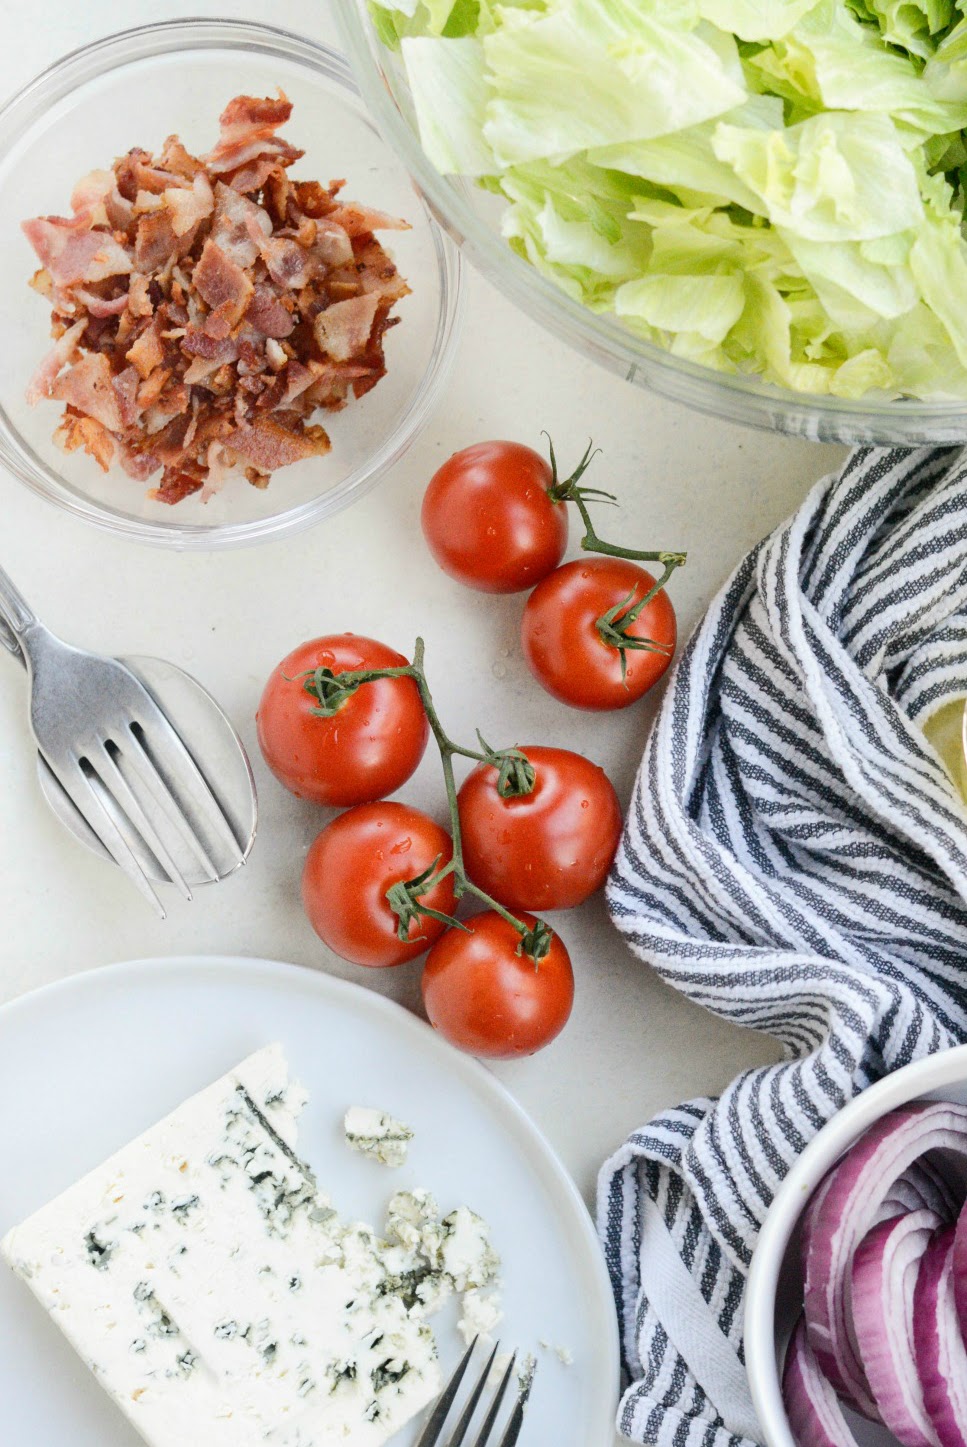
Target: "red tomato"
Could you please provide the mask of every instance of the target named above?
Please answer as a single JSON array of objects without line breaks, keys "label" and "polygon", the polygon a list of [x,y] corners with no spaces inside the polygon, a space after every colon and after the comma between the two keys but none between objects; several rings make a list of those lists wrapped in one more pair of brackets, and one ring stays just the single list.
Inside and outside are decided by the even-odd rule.
[{"label": "red tomato", "polygon": [[671,662],[676,642],[676,621],[673,607],[665,588],[653,598],[627,630],[630,637],[655,640],[665,651],[624,650],[625,675],[622,679],[621,653],[615,643],[604,638],[598,624],[612,610],[630,608],[648,592],[656,580],[646,571],[628,560],[606,557],[578,559],[557,569],[536,588],[526,603],[522,623],[522,649],[533,673],[547,691],[562,702],[588,710],[611,710],[625,707],[636,701],[662,677]]},{"label": "red tomato", "polygon": [[[427,958],[422,979],[423,1000],[430,1023],[455,1046],[472,1054],[494,1058],[510,1058],[535,1053],[559,1034],[570,1016],[575,992],[571,961],[562,940],[554,934],[547,954],[538,962],[519,950],[521,935],[497,913],[487,910],[467,920],[469,933],[452,927],[437,941]],[[524,915],[521,922],[533,927],[537,921]]]},{"label": "red tomato", "polygon": [[[303,902],[310,921],[321,939],[336,953],[356,964],[374,967],[396,966],[425,952],[447,927],[435,919],[421,918],[410,922],[407,941],[398,939],[398,919],[385,896],[392,885],[416,879],[439,859],[442,866],[453,856],[450,836],[428,816],[406,805],[390,801],[361,805],[336,817],[317,837],[307,856],[302,883]],[[420,900],[430,907],[451,915],[455,907],[453,879],[450,875]]]},{"label": "red tomato", "polygon": [[568,908],[580,904],[603,885],[617,849],[623,818],[615,789],[602,769],[582,756],[564,749],[528,745],[521,749],[535,769],[535,786],[530,794],[502,799],[497,788],[498,770],[483,763],[473,770],[461,787],[458,799],[466,869],[472,881],[512,911]]},{"label": "red tomato", "polygon": [[446,573],[471,588],[494,593],[514,593],[531,587],[555,568],[565,553],[568,537],[567,505],[548,496],[553,480],[551,465],[535,451],[518,443],[496,441],[477,444],[455,454],[436,472],[427,489],[422,506],[422,529],[434,558]]},{"label": "red tomato", "polygon": [[296,795],[327,806],[343,807],[379,799],[397,790],[414,772],[424,753],[430,728],[417,686],[411,678],[378,680],[364,684],[343,702],[332,717],[319,717],[319,701],[306,691],[307,673],[321,666],[335,673],[406,666],[408,659],[376,640],[349,633],[322,637],[306,643],[288,655],[274,671],[265,687],[257,714],[258,738],[266,763],[283,785]]}]

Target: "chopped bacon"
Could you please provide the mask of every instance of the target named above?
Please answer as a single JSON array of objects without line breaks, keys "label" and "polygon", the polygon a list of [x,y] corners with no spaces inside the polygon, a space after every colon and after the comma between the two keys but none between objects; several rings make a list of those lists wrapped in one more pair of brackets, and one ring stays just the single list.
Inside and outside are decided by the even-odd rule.
[{"label": "chopped bacon", "polygon": [[22,229],[56,285],[66,287],[81,283],[97,282],[112,276],[127,274],[134,269],[130,250],[119,243],[110,231],[91,228],[90,213],[82,210],[74,218],[44,217],[25,222]]},{"label": "chopped bacon", "polygon": [[295,319],[284,303],[268,285],[259,282],[255,287],[246,311],[246,322],[265,338],[280,339],[288,338],[295,326]]},{"label": "chopped bacon", "polygon": [[240,320],[253,293],[253,283],[243,268],[225,253],[214,238],[209,238],[193,271],[192,282],[195,289],[208,306],[213,309],[225,307],[230,308],[232,324]]},{"label": "chopped bacon", "polygon": [[315,318],[314,331],[320,350],[335,361],[343,362],[366,349],[380,300],[378,295],[370,293],[333,304]]},{"label": "chopped bacon", "polygon": [[315,271],[315,261],[311,254],[294,240],[282,237],[267,239],[261,247],[261,254],[273,282],[280,288],[301,288],[307,285]]},{"label": "chopped bacon", "polygon": [[135,260],[138,271],[149,274],[161,271],[174,258],[177,240],[173,227],[171,215],[165,210],[160,209],[140,215],[137,221],[135,244]]},{"label": "chopped bacon", "polygon": [[219,181],[215,187],[215,218],[212,235],[224,253],[240,266],[246,268],[253,267],[266,238],[272,235],[272,219],[265,210],[250,199]]},{"label": "chopped bacon", "polygon": [[30,405],[34,405],[43,398],[51,396],[55,380],[65,365],[70,362],[86,327],[86,321],[82,318],[64,332],[46,356],[34,374],[27,389],[26,399]]},{"label": "chopped bacon", "polygon": [[105,471],[115,462],[142,484],[162,473],[149,496],[170,505],[195,494],[207,502],[232,475],[264,488],[275,469],[329,452],[329,435],[311,420],[316,409],[337,410],[375,385],[387,370],[382,344],[392,308],[409,290],[373,232],[407,226],[382,212],[338,198],[344,182],[292,181],[287,170],[302,153],[277,134],[292,106],[282,94],[278,98],[235,97],[222,113],[220,138],[208,157],[195,157],[172,135],[157,157],[135,147],[106,171],[91,171],[73,188],[71,217],[40,217],[23,224],[42,265],[30,283],[52,306],[54,346],[30,382],[28,401],[54,398],[65,406],[54,440],[66,451],[86,450]]},{"label": "chopped bacon", "polygon": [[[86,175],[75,185],[70,198],[71,209],[76,213],[89,212],[99,206],[104,206],[107,198],[115,188],[116,179],[113,171],[95,170]],[[107,219],[105,210],[105,224]]]},{"label": "chopped bacon", "polygon": [[74,304],[81,303],[82,307],[92,316],[96,318],[103,318],[111,316],[118,316],[128,307],[128,293],[125,292],[114,298],[107,299],[85,288],[77,287],[73,293]]},{"label": "chopped bacon", "polygon": [[410,223],[393,217],[383,212],[349,202],[339,205],[328,213],[328,220],[342,227],[351,238],[367,236],[378,230],[410,230]]},{"label": "chopped bacon", "polygon": [[[271,157],[273,167],[290,165],[304,154],[274,133],[291,118],[292,104],[282,95],[276,99],[239,96],[231,101],[220,117],[221,132],[219,141],[206,158],[209,171],[216,175],[228,175],[263,157]],[[267,180],[267,173],[256,177],[254,186],[242,184],[235,188],[241,190],[258,189]]]},{"label": "chopped bacon", "polygon": [[113,376],[107,356],[99,352],[86,354],[58,377],[51,390],[51,396],[96,420],[113,433],[120,433],[124,426],[119,400],[113,385]]},{"label": "chopped bacon", "polygon": [[143,379],[147,378],[164,362],[164,349],[160,337],[158,323],[153,323],[150,327],[144,330],[125,354],[125,360],[133,365]]},{"label": "chopped bacon", "polygon": [[128,308],[134,318],[151,317],[154,311],[150,293],[151,279],[142,273],[136,273],[131,276],[129,290],[127,296]]},{"label": "chopped bacon", "polygon": [[100,422],[90,416],[82,414],[68,406],[60,424],[54,434],[54,442],[67,453],[82,449],[95,459],[103,471],[107,472],[114,457],[115,443],[111,432]]},{"label": "chopped bacon", "polygon": [[172,225],[175,235],[180,237],[211,215],[214,209],[214,195],[210,181],[203,170],[196,175],[190,189],[183,186],[167,188],[162,194],[162,202],[172,214]]},{"label": "chopped bacon", "polygon": [[331,445],[325,430],[319,426],[305,427],[301,433],[294,432],[270,415],[257,417],[251,424],[239,428],[230,435],[226,444],[231,451],[267,474],[281,467],[309,457],[323,455],[329,451]]}]

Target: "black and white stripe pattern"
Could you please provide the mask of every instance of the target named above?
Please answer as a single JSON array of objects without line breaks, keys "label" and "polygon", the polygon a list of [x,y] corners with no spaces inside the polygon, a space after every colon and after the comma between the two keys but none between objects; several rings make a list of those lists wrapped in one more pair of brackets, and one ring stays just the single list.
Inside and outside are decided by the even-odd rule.
[{"label": "black and white stripe pattern", "polygon": [[682,653],[649,741],[609,890],[611,915],[635,952],[675,986],[723,1017],[771,1033],[785,1046],[784,1063],[746,1073],[717,1101],[693,1100],[637,1131],[601,1174],[599,1221],[619,1310],[627,1384],[618,1426],[631,1439],[673,1447],[731,1447],[758,1435],[742,1372],[742,1301],[745,1278],[759,1229],[777,1186],[806,1143],[832,1114],[877,1076],[967,1037],[967,813],[920,727],[937,705],[967,691],[967,459],[960,449],[857,450],[839,475],[817,485],[796,514],[743,561]]}]

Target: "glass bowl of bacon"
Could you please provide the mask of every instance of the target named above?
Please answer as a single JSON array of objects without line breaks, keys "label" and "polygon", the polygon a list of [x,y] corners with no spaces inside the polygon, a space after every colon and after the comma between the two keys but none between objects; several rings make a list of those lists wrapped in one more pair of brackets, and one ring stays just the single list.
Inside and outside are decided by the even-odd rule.
[{"label": "glass bowl of bacon", "polygon": [[153,25],[116,35],[68,55],[16,95],[0,112],[0,210],[9,270],[0,365],[0,464],[49,501],[120,535],[179,548],[233,546],[294,532],[343,507],[373,485],[402,454],[427,420],[447,373],[460,318],[460,261],[454,244],[438,229],[408,174],[373,126],[343,57],[323,46],[272,27],[232,21],[187,20]]}]

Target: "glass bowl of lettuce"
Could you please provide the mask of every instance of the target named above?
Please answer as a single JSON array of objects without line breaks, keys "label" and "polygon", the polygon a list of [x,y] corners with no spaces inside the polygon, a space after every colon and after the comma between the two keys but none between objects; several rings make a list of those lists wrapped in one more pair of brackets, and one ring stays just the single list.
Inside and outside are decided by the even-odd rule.
[{"label": "glass bowl of lettuce", "polygon": [[437,218],[500,289],[565,340],[642,385],[712,414],[822,440],[914,443],[967,441],[967,20],[951,0],[336,0],[344,40],[367,104],[415,178]]}]

